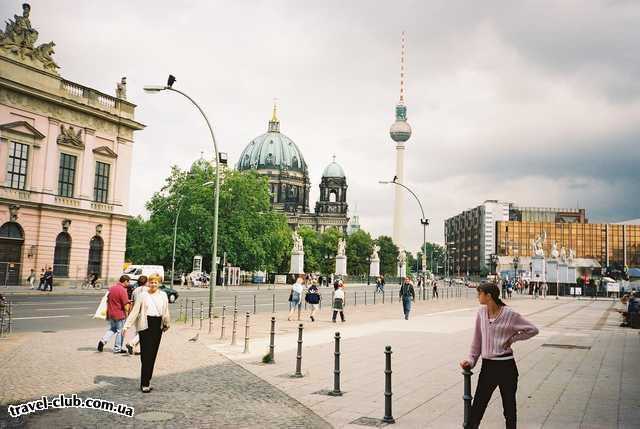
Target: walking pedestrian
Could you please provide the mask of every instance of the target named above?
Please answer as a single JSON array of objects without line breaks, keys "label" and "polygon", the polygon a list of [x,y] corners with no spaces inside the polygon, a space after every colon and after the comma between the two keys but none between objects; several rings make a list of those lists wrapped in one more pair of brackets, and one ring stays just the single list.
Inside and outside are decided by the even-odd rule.
[{"label": "walking pedestrian", "polygon": [[416,300],[415,299],[415,293],[413,285],[411,279],[408,275],[404,280],[404,281],[400,288],[399,292],[399,296],[403,306],[404,316],[405,320],[408,320],[411,309],[412,301]]},{"label": "walking pedestrian", "polygon": [[[142,293],[148,291],[147,283],[149,279],[144,275],[140,275],[137,281],[137,286],[132,292],[131,297],[133,306],[135,303],[139,298]],[[134,352],[134,349],[138,346],[140,339],[139,334],[136,330],[136,335],[128,342],[126,344],[126,349],[131,356]]]},{"label": "walking pedestrian", "polygon": [[44,289],[46,290],[48,289],[51,293],[53,290],[53,272],[52,267],[49,267],[45,272],[44,277],[44,281],[45,285]]},{"label": "walking pedestrian", "polygon": [[439,298],[437,281],[435,280],[433,280],[432,285],[432,298]]},{"label": "walking pedestrian", "polygon": [[124,336],[123,331],[124,323],[130,308],[127,290],[130,279],[128,275],[122,275],[117,283],[116,283],[109,288],[107,302],[107,317],[108,329],[98,343],[97,350],[102,353],[104,346],[114,334],[116,335],[113,353],[126,353],[127,351],[122,349]]},{"label": "walking pedestrian", "polygon": [[477,314],[474,334],[468,358],[460,362],[460,366],[464,369],[471,369],[476,365],[478,358],[482,356],[482,365],[471,410],[469,428],[474,429],[478,428],[495,387],[500,387],[504,415],[507,429],[516,429],[516,396],[518,373],[511,346],[514,342],[528,339],[538,334],[538,329],[518,313],[507,306],[500,298],[500,290],[495,284],[484,282],[477,287],[478,299],[481,306]]},{"label": "walking pedestrian", "polygon": [[36,276],[35,271],[34,269],[30,269],[30,273],[27,279],[28,282],[30,286],[30,289],[34,289],[35,287],[35,282]]},{"label": "walking pedestrian", "polygon": [[149,278],[148,289],[140,292],[133,308],[124,326],[125,331],[134,325],[140,336],[141,360],[141,371],[140,388],[143,393],[147,393],[151,392],[152,388],[150,384],[161,339],[163,333],[169,329],[170,319],[167,294],[158,289],[162,278],[157,274],[152,274]]},{"label": "walking pedestrian", "polygon": [[336,324],[336,318],[338,313],[340,313],[341,322],[345,322],[344,312],[345,302],[344,284],[342,280],[336,281],[337,287],[334,292],[333,301],[332,311],[333,310],[332,318],[332,322]]},{"label": "walking pedestrian", "polygon": [[40,273],[39,280],[39,285],[37,289],[38,290],[44,291],[45,283],[45,268],[42,268]]},{"label": "walking pedestrian", "polygon": [[289,312],[287,320],[290,321],[299,305],[301,304],[301,299],[304,286],[304,275],[298,275],[296,281],[292,286],[290,293],[289,300]]},{"label": "walking pedestrian", "polygon": [[382,289],[381,278],[378,276],[375,281],[376,282],[376,286],[375,293],[382,292]]},{"label": "walking pedestrian", "polygon": [[385,280],[384,275],[380,275],[380,288],[382,293],[384,294],[385,284]]},{"label": "walking pedestrian", "polygon": [[320,302],[321,300],[321,296],[318,289],[317,285],[312,284],[309,288],[305,296],[305,300],[310,306],[310,318],[313,323],[315,320],[314,316],[319,307]]}]

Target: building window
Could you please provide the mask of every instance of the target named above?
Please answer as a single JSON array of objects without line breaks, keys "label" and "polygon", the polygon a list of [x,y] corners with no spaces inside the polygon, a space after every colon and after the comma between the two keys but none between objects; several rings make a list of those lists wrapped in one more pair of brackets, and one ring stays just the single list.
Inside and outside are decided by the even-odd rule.
[{"label": "building window", "polygon": [[105,203],[107,202],[108,194],[109,182],[110,168],[110,164],[100,162],[96,162],[95,178],[94,191],[94,200],[98,202]]},{"label": "building window", "polygon": [[26,186],[27,167],[28,159],[28,151],[29,147],[28,145],[14,142],[10,142],[8,163],[7,186],[16,189],[24,190]]},{"label": "building window", "polygon": [[59,178],[58,195],[65,197],[73,197],[74,193],[74,184],[77,156],[69,155],[65,153],[60,153],[60,159]]},{"label": "building window", "polygon": [[63,277],[68,277],[69,273],[69,266],[71,243],[71,236],[65,232],[61,232],[57,237],[54,252],[54,259],[53,272],[54,276]]},{"label": "building window", "polygon": [[103,241],[101,237],[96,235],[90,241],[89,253],[88,264],[88,274],[96,273],[98,277],[101,277],[102,265]]}]

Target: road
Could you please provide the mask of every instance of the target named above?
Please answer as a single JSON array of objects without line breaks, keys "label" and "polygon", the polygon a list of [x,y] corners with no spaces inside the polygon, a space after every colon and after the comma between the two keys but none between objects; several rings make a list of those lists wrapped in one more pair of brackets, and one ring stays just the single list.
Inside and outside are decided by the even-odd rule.
[{"label": "road", "polygon": [[[101,298],[101,294],[87,295],[48,295],[44,293],[36,296],[16,295],[10,296],[13,310],[13,319],[12,331],[17,332],[54,331],[90,328],[104,326],[104,321],[92,318]],[[214,314],[219,315],[225,305],[228,311],[233,308],[235,300],[237,299],[239,313],[252,312],[265,313],[275,310],[280,311],[288,309],[289,289],[239,290],[217,290],[215,296]],[[196,320],[200,317],[200,303],[206,319],[209,294],[208,289],[182,290],[177,302],[169,306],[173,318],[177,319],[186,306],[190,318],[192,309]],[[346,289],[346,298],[349,304],[360,305],[378,303],[384,299],[380,293],[375,294],[375,285],[349,285]],[[397,302],[398,285],[386,285],[385,290],[385,302]],[[333,288],[321,287],[322,306],[330,305]],[[446,288],[440,287],[440,295],[446,295]],[[449,288],[452,295],[455,288]]]}]

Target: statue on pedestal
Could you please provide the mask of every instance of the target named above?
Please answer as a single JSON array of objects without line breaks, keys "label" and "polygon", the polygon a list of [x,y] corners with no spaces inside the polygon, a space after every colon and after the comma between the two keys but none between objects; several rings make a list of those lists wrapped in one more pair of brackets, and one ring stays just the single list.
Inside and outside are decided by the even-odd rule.
[{"label": "statue on pedestal", "polygon": [[345,256],[346,252],[346,241],[342,238],[340,238],[338,242],[337,255],[338,256]]},{"label": "statue on pedestal", "polygon": [[370,258],[372,259],[370,260],[379,260],[379,255],[378,253],[380,249],[380,246],[374,244],[373,249],[373,251]]},{"label": "statue on pedestal", "polygon": [[531,241],[532,251],[532,255],[540,257],[544,257],[544,242],[546,238],[546,231],[542,231],[544,232],[540,235],[538,235],[536,239],[532,239]]},{"label": "statue on pedestal", "polygon": [[293,251],[296,252],[303,252],[304,250],[304,245],[302,237],[298,234],[298,232],[294,230],[292,236],[293,234]]},{"label": "statue on pedestal", "polygon": [[554,240],[553,244],[552,245],[552,249],[550,253],[550,256],[555,259],[556,259],[559,257],[559,253],[557,243],[558,242]]},{"label": "statue on pedestal", "polygon": [[562,262],[566,262],[567,258],[567,254],[566,250],[564,246],[562,246],[560,252],[560,258]]}]

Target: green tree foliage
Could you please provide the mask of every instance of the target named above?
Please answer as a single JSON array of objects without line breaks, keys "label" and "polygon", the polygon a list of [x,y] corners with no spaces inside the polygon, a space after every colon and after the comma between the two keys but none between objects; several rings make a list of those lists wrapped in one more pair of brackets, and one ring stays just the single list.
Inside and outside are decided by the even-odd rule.
[{"label": "green tree foliage", "polygon": [[[206,184],[214,181],[215,171],[209,163],[201,161],[195,163],[188,172],[174,167],[161,190],[153,195],[146,205],[150,215],[149,220],[134,218],[129,221],[127,240],[127,259],[136,263],[153,263],[171,267],[174,221],[180,209],[176,245],[176,271],[191,271],[192,257],[197,254],[203,255],[205,270],[211,271],[214,187]],[[291,247],[291,233],[284,215],[272,211],[267,179],[252,172],[241,172],[227,171],[224,175],[220,191],[219,214],[218,255],[226,253],[227,261],[246,270],[261,270],[276,271],[287,265]]]},{"label": "green tree foliage", "polygon": [[302,237],[304,244],[304,269],[306,273],[317,272],[320,270],[322,257],[321,241],[320,234],[316,231],[306,226],[304,226],[299,228],[298,233]]},{"label": "green tree foliage", "polygon": [[416,271],[416,257],[414,257],[412,253],[408,251],[405,251],[406,255],[406,265],[407,263],[406,273],[415,273]]},{"label": "green tree foliage", "polygon": [[348,274],[353,275],[368,275],[369,271],[369,256],[371,255],[373,248],[373,241],[369,233],[359,229],[351,235],[347,237],[347,244],[346,249]]},{"label": "green tree foliage", "polygon": [[382,235],[378,237],[375,241],[380,248],[379,255],[381,260],[380,265],[380,273],[388,276],[396,276],[396,267],[399,250],[390,237]]}]

